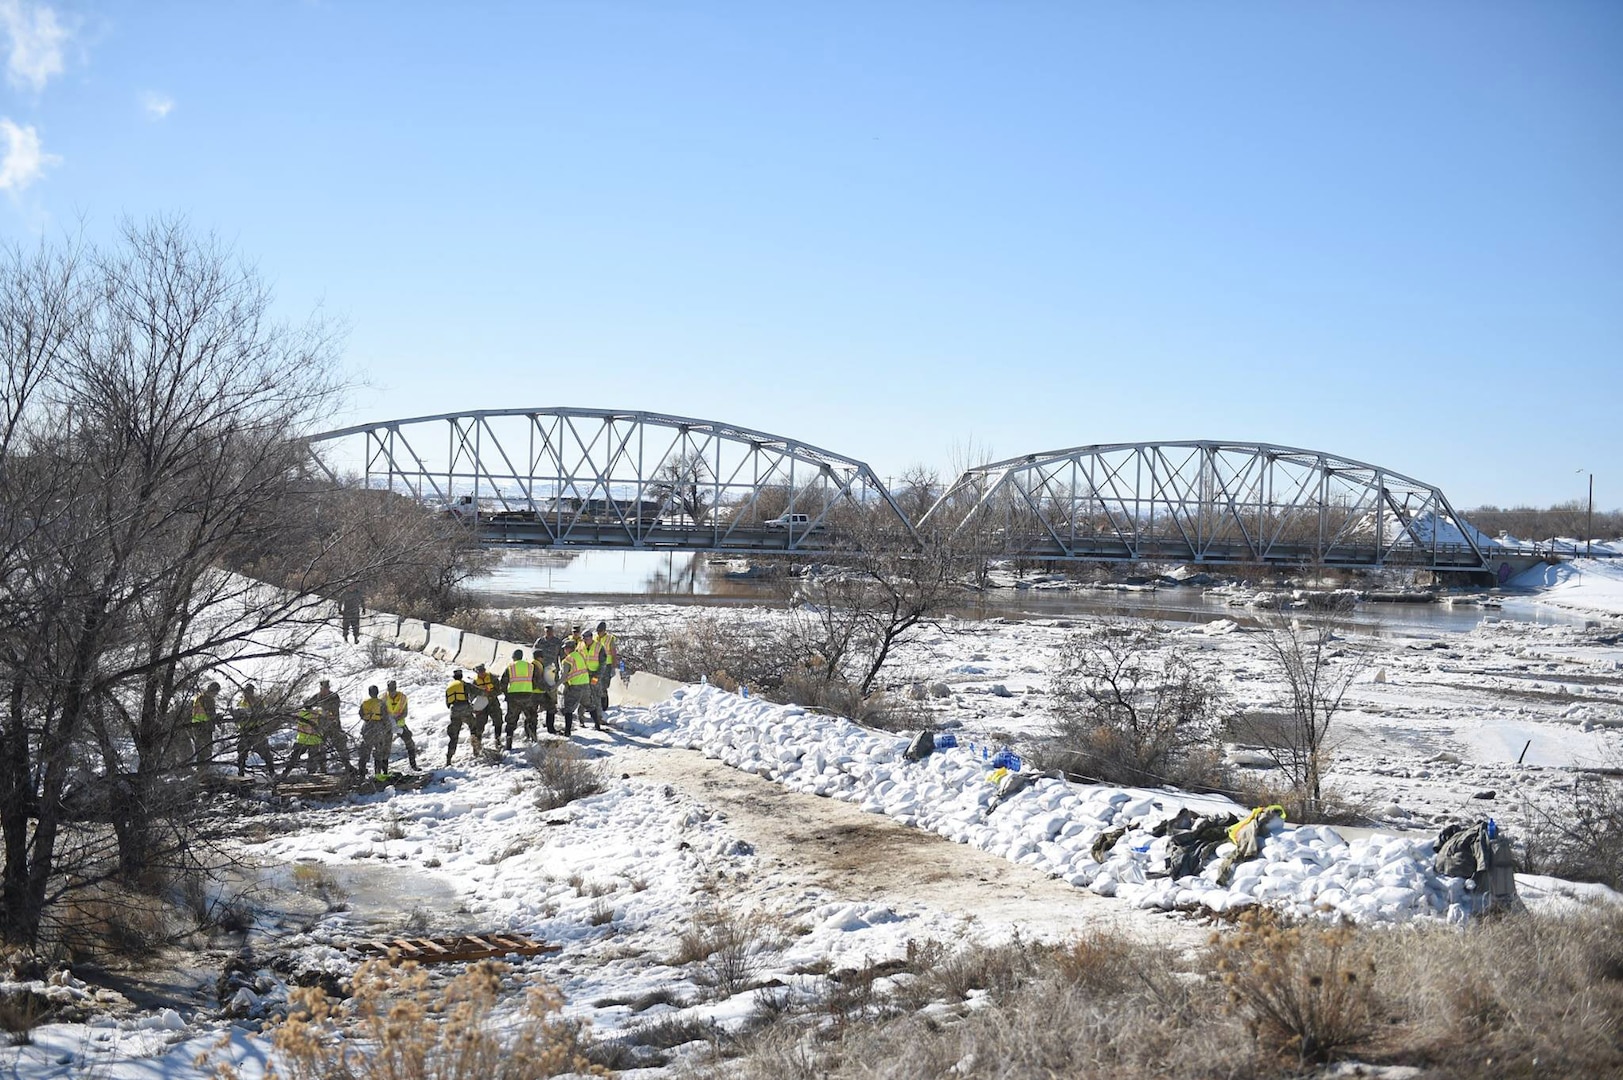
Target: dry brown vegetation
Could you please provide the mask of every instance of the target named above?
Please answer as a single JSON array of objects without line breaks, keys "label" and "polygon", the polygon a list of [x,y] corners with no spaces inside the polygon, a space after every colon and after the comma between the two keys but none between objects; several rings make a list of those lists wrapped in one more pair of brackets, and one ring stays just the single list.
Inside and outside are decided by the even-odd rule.
[{"label": "dry brown vegetation", "polygon": [[531,748],[526,754],[537,774],[535,804],[541,810],[552,810],[584,797],[602,792],[605,788],[605,771],[601,764],[592,760],[585,751],[570,742],[543,742]]},{"label": "dry brown vegetation", "polygon": [[1594,910],[1559,918],[1524,915],[1482,921],[1465,928],[1431,924],[1363,930],[1253,918],[1217,935],[1207,948],[1181,951],[1102,934],[1061,946],[1023,942],[951,952],[925,944],[878,972],[842,974],[824,1000],[808,1005],[779,1000],[757,1011],[754,1031],[717,1046],[718,1056],[690,1063],[690,1074],[768,1080],[921,1076],[992,1077],[1291,1077],[1319,1063],[1340,1060],[1420,1066],[1428,1077],[1623,1076],[1623,912]]},{"label": "dry brown vegetation", "polygon": [[[587,1060],[584,1025],[560,1017],[561,998],[549,987],[530,987],[517,1010],[497,1016],[508,968],[493,962],[476,963],[444,983],[436,983],[425,968],[375,959],[360,966],[351,982],[351,996],[341,1002],[312,987],[293,991],[291,1016],[272,1032],[276,1064],[264,1074],[277,1080],[528,1080],[565,1074],[607,1075],[606,1070]],[[215,1065],[214,1074],[220,1080],[238,1080],[239,1072],[229,1065]]]}]

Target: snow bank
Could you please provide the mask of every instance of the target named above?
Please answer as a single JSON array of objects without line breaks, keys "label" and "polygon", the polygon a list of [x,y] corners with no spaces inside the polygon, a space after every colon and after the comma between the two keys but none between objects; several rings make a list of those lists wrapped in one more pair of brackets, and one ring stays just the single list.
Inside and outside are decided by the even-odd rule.
[{"label": "snow bank", "polygon": [[1507,584],[1512,588],[1533,590],[1540,602],[1571,609],[1614,615],[1623,615],[1623,561],[1611,559],[1593,559],[1579,558],[1566,562],[1537,565],[1511,579]]},{"label": "snow bank", "polygon": [[[1304,915],[1337,914],[1358,922],[1400,921],[1423,915],[1464,919],[1470,898],[1463,880],[1440,877],[1431,871],[1432,843],[1376,835],[1350,844],[1329,827],[1285,828],[1268,837],[1257,860],[1238,864],[1228,885],[1219,885],[1216,859],[1199,876],[1165,877],[1167,840],[1150,832],[1185,806],[1200,814],[1245,812],[1226,798],[1163,790],[1084,786],[1046,777],[999,802],[981,748],[970,745],[938,751],[920,763],[904,760],[907,738],[872,732],[849,721],[737,696],[711,687],[686,688],[627,724],[659,744],[695,749],[730,766],[771,779],[794,791],[836,798],[1047,872],[1074,885],[1148,909],[1229,911],[1261,903]],[[1126,830],[1096,859],[1092,851],[1100,838],[1115,830]]]}]

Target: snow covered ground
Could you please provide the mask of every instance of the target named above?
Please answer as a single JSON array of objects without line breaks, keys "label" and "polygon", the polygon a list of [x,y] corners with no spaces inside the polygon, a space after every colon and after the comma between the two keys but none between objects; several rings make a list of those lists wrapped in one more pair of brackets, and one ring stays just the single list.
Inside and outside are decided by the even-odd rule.
[{"label": "snow covered ground", "polygon": [[[1513,578],[1508,584],[1515,590],[1525,590],[1539,602],[1576,611],[1623,617],[1623,558],[1578,558],[1566,562],[1537,566]],[[1595,548],[1610,550],[1613,545],[1596,544]]]},{"label": "snow covered ground", "polygon": [[[983,754],[1027,744],[1048,726],[1047,673],[1074,620],[950,620],[917,636],[896,659],[895,684],[944,683],[948,695],[925,702],[959,744],[916,764],[901,759],[907,738],[705,687],[615,715],[613,731],[575,736],[606,772],[606,791],[552,811],[537,806],[535,773],[519,751],[476,764],[466,754],[422,791],[387,791],[334,804],[253,801],[237,845],[289,899],[270,902],[247,943],[255,960],[230,988],[236,1014],[273,1010],[296,972],[348,972],[355,962],[344,946],[386,932],[521,931],[563,946],[559,953],[514,961],[517,978],[549,981],[564,991],[568,1011],[607,1036],[655,1023],[738,1023],[755,1005],[754,993],[725,994],[703,961],[684,961],[684,939],[718,919],[754,919],[761,944],[751,974],[783,995],[813,995],[833,971],[902,955],[910,941],[1069,935],[1100,924],[1172,942],[1200,940],[1200,915],[1259,902],[1377,922],[1460,916],[1461,885],[1429,872],[1429,844],[1441,823],[1491,815],[1514,830],[1529,798],[1557,798],[1575,781],[1571,766],[1623,762],[1623,601],[1623,576],[1598,559],[1540,587],[1539,598],[1596,614],[1593,625],[1522,623],[1488,614],[1468,633],[1395,633],[1368,640],[1373,659],[1348,698],[1329,786],[1368,805],[1388,828],[1374,837],[1307,828],[1270,838],[1261,857],[1218,886],[1214,870],[1175,882],[1159,875],[1164,842],[1147,831],[1182,806],[1236,810],[1222,798],[1039,782],[996,805]],[[259,1076],[266,1044],[223,1014],[212,984],[162,1010],[136,1010],[65,975],[48,992],[85,1003],[88,1021],[40,1027],[32,1045],[0,1049],[0,1069],[20,1078],[206,1076],[194,1060],[227,1033],[222,1057]],[[313,657],[353,708],[367,685],[395,678],[409,697],[425,764],[445,760],[444,666],[414,652],[349,645],[324,634]],[[1257,634],[1236,618],[1176,627],[1173,640],[1223,676],[1242,707],[1277,708],[1283,698]],[[607,620],[633,636],[667,631],[700,614],[690,607],[635,605],[547,612],[565,622]],[[1534,905],[1612,901],[1611,893],[1525,876],[1521,892]],[[242,942],[213,942],[196,964],[218,970]],[[1127,827],[1095,860],[1091,848],[1103,831]],[[729,609],[723,618],[778,619],[766,610]]]}]

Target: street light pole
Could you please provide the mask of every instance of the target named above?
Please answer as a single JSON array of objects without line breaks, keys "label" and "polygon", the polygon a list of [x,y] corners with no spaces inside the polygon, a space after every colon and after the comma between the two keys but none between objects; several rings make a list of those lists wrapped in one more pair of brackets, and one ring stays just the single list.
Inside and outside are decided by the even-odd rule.
[{"label": "street light pole", "polygon": [[1588,509],[1586,525],[1586,557],[1592,557],[1593,517],[1593,472],[1588,475]]}]

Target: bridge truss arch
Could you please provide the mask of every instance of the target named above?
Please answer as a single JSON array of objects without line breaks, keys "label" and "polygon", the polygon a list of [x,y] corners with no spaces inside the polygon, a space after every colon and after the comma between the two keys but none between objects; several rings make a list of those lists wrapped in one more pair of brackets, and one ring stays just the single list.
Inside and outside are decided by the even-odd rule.
[{"label": "bridge truss arch", "polygon": [[550,407],[483,410],[361,424],[313,435],[308,440],[317,458],[354,471],[362,485],[403,493],[467,519],[486,540],[547,546],[761,553],[824,553],[876,544],[918,546],[913,527],[868,464],[806,443],[726,423],[650,412]]},{"label": "bridge truss arch", "polygon": [[1262,443],[1187,441],[1090,445],[1008,459],[964,471],[917,525],[922,533],[936,529],[960,537],[973,534],[990,549],[1008,557],[1071,560],[1391,567],[1471,571],[1487,566],[1474,529],[1457,514],[1439,488],[1383,468],[1322,452]]}]

